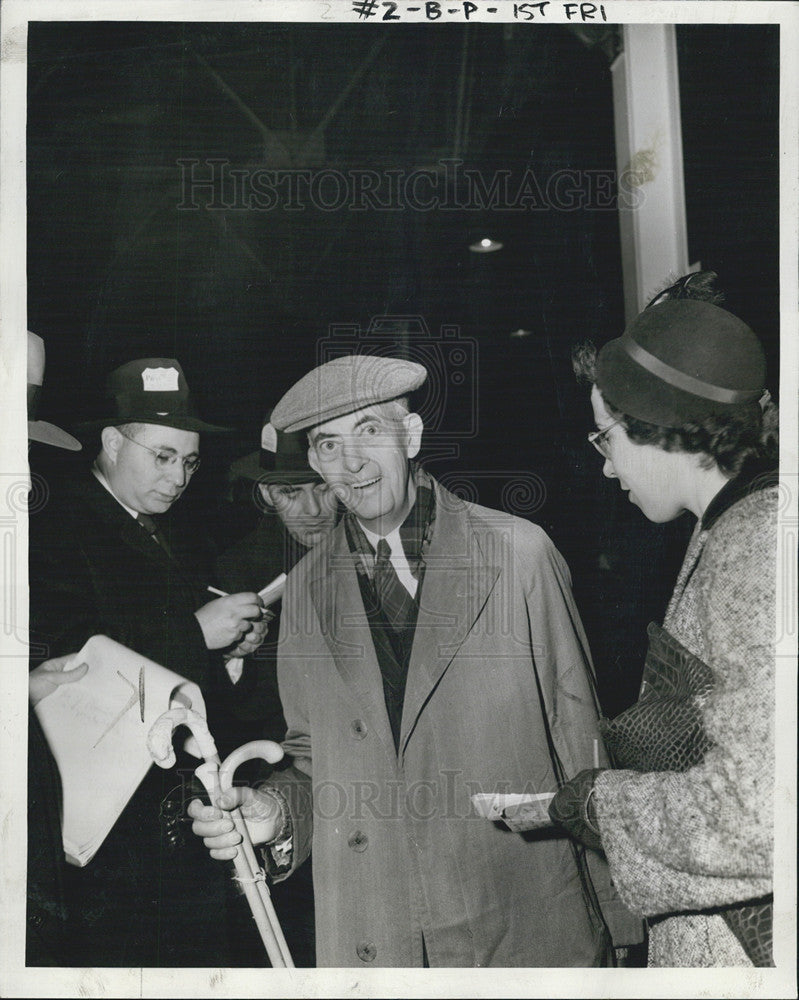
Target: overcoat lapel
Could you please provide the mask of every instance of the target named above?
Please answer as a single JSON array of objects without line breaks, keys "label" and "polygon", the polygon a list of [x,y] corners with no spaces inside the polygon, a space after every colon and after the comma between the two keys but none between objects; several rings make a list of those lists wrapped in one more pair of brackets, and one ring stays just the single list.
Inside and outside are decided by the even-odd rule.
[{"label": "overcoat lapel", "polygon": [[170,563],[169,557],[157,542],[149,537],[141,525],[123,511],[125,518],[120,527],[120,537],[127,546],[139,552],[152,561],[165,565]]},{"label": "overcoat lapel", "polygon": [[[500,575],[500,567],[487,562],[469,522],[468,510],[462,502],[437,486],[436,520],[428,553],[404,701],[400,739],[400,754],[404,748],[422,709],[480,615]],[[349,551],[342,525],[335,532],[328,551],[320,553],[308,586],[336,667],[376,733],[393,756],[394,744],[385,704],[382,679],[372,635],[358,583],[353,556]]]},{"label": "overcoat lapel", "polygon": [[166,569],[172,576],[176,575],[188,583],[192,583],[179,559],[171,559],[158,543],[153,540],[141,526],[108,492],[90,473],[93,490],[91,494],[91,503],[98,517],[117,531],[123,544],[146,557],[150,561]]},{"label": "overcoat lapel", "polygon": [[382,678],[370,628],[358,583],[354,559],[348,548],[344,528],[341,524],[332,537],[330,547],[320,555],[309,583],[311,597],[322,625],[323,634],[342,678],[354,696],[367,723],[394,756],[394,743],[385,705]]},{"label": "overcoat lapel", "polygon": [[667,619],[679,603],[691,577],[698,563],[708,536],[708,532],[702,529],[701,524],[698,523],[688,546],[666,613]]},{"label": "overcoat lapel", "polygon": [[436,485],[436,519],[429,551],[426,557],[426,566],[405,694],[400,737],[400,754],[402,754],[424,706],[479,617],[500,576],[501,567],[489,563],[485,558],[476,535],[471,528],[468,509],[463,502]]}]

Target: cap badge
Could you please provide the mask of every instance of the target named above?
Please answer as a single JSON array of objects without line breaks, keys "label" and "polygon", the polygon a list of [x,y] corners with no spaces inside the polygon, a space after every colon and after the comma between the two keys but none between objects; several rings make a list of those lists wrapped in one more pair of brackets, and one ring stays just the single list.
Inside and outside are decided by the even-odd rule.
[{"label": "cap badge", "polygon": [[179,387],[179,372],[173,367],[165,368],[145,368],[142,372],[143,390],[153,392],[178,391]]},{"label": "cap badge", "polygon": [[267,423],[262,427],[261,444],[262,449],[273,453],[277,453],[277,431],[271,423]]}]

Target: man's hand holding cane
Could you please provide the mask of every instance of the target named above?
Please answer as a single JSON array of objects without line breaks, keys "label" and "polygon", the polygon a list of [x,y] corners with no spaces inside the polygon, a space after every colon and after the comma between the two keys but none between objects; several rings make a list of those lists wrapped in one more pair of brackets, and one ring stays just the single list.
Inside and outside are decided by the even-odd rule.
[{"label": "man's hand holding cane", "polygon": [[275,797],[248,787],[235,786],[218,799],[219,808],[204,805],[199,799],[192,800],[188,808],[188,814],[193,820],[192,831],[201,838],[215,860],[233,860],[242,837],[235,827],[229,811],[239,808],[244,819],[253,845],[266,844],[278,839],[283,831],[284,821],[280,807]]}]

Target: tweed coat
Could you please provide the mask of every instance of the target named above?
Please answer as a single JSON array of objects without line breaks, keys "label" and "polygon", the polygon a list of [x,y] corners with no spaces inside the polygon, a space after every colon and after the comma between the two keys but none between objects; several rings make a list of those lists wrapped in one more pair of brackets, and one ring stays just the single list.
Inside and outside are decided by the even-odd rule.
[{"label": "tweed coat", "polygon": [[664,628],[711,668],[715,685],[701,707],[704,729],[715,745],[698,765],[685,772],[638,774],[628,771],[606,771],[595,780],[595,801],[602,840],[619,894],[634,911],[651,918],[649,964],[655,966],[746,966],[752,964],[721,916],[696,911],[757,898],[772,891],[776,533],[777,490],[775,485],[740,496],[742,491],[731,483],[695,528],[665,617]]},{"label": "tweed coat", "polygon": [[[175,560],[162,549],[90,473],[57,496],[31,520],[30,557],[30,619],[32,658],[39,659],[75,652],[94,634],[105,634],[199,684],[210,712],[230,682],[220,655],[208,651],[193,611],[206,601],[207,568],[195,537],[176,529],[167,533]],[[197,761],[182,754],[176,770],[151,769],[92,861],[83,870],[64,865],[65,890],[70,914],[70,964],[136,966],[226,964],[226,944],[218,926],[224,922],[225,874],[193,837],[172,848],[161,824],[162,800],[172,791],[176,806],[185,806],[186,768],[194,769]]]},{"label": "tweed coat", "polygon": [[[289,800],[293,823],[293,864],[300,862],[313,842],[318,964],[325,966],[421,966],[425,958],[431,966],[589,966],[603,961],[602,921],[586,904],[571,842],[552,830],[520,835],[476,815],[469,796],[473,792],[554,791],[556,784],[552,758],[556,753],[567,776],[590,764],[598,726],[588,647],[572,596],[568,568],[542,529],[529,522],[460,500],[436,484],[436,520],[426,562],[397,752],[386,712],[381,675],[343,524],[290,573],[283,609],[278,662],[279,685],[288,727],[284,749],[294,757],[295,769],[273,780]],[[632,941],[637,927],[624,924],[600,858],[593,855],[596,892],[607,902],[606,918]]]}]

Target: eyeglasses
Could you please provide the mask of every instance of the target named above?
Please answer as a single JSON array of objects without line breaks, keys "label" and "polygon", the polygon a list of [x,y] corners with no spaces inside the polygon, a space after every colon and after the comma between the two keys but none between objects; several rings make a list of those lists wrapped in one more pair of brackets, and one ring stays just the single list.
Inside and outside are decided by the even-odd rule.
[{"label": "eyeglasses", "polygon": [[[147,451],[154,457],[155,466],[158,470],[163,472],[175,465],[179,458],[178,454],[173,451],[155,450],[143,444],[135,439],[120,431],[123,437]],[[201,459],[198,457],[182,458],[181,460],[184,471],[189,476],[193,475],[200,466]]]},{"label": "eyeglasses", "polygon": [[613,427],[622,422],[621,417],[605,428],[591,432],[587,436],[588,440],[604,458],[609,458],[609,448],[606,436]]}]

